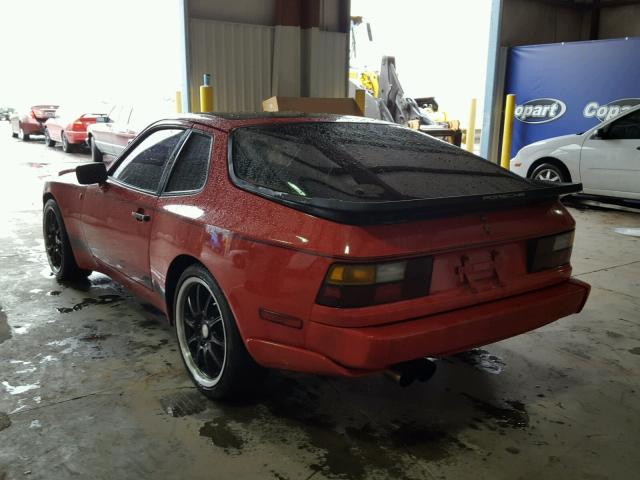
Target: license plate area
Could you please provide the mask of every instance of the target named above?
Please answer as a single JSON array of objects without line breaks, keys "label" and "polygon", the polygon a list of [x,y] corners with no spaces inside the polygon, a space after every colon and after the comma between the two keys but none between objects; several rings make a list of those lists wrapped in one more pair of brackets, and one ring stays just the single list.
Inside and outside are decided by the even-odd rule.
[{"label": "license plate area", "polygon": [[478,292],[499,287],[503,287],[504,283],[500,276],[497,263],[498,264],[500,257],[500,252],[496,249],[482,251],[476,251],[471,254],[461,254],[459,258],[459,264],[455,267],[455,272],[458,278],[459,285],[467,286],[474,292]]}]

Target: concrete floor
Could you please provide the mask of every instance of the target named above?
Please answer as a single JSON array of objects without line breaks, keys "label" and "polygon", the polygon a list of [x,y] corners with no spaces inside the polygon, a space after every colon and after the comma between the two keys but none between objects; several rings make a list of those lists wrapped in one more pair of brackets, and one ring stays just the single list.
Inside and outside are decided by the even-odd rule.
[{"label": "concrete floor", "polygon": [[458,357],[442,359],[433,381],[401,389],[380,375],[351,380],[273,372],[257,398],[238,404],[208,402],[192,386],[183,369],[172,330],[154,310],[134,298],[107,277],[93,274],[88,285],[59,284],[50,276],[41,240],[41,181],[89,157],[45,148],[41,140],[24,143],[10,138],[7,123],[0,123],[0,155],[4,172],[0,177],[0,480],[24,478],[58,479],[63,478],[138,479],[142,478],[297,479],[349,478],[440,479],[636,478],[640,469],[640,238],[618,233],[615,228],[640,228],[640,215],[626,212],[571,209],[578,223],[574,258],[575,274],[594,286],[584,312],[538,330]]}]

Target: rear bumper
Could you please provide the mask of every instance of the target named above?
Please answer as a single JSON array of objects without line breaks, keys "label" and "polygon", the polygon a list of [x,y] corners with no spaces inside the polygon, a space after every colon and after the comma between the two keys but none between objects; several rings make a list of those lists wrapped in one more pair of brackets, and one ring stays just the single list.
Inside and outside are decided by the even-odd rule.
[{"label": "rear bumper", "polygon": [[324,374],[351,376],[384,369],[394,364],[422,357],[435,357],[451,354],[514,336],[537,328],[582,310],[591,287],[583,282],[572,279],[556,285],[512,297],[425,317],[383,326],[352,328],[337,327],[310,321],[306,327],[306,350],[255,339],[247,339],[247,347],[258,363],[273,368],[280,368]]},{"label": "rear bumper", "polygon": [[87,132],[76,132],[74,131],[69,130],[65,131],[65,135],[66,135],[69,143],[74,144],[81,144],[86,143],[87,137]]}]

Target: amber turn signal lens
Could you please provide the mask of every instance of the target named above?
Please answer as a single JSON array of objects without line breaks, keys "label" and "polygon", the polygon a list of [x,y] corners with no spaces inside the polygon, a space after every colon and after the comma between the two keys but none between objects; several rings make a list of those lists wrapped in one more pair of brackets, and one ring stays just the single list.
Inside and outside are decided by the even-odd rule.
[{"label": "amber turn signal lens", "polygon": [[427,295],[429,291],[432,267],[432,257],[423,257],[399,262],[387,262],[375,264],[335,264],[330,267],[317,299],[318,304],[335,307],[360,307],[392,302]]},{"label": "amber turn signal lens", "polygon": [[336,264],[331,267],[327,279],[327,283],[337,285],[368,285],[377,283],[377,265],[358,265]]}]

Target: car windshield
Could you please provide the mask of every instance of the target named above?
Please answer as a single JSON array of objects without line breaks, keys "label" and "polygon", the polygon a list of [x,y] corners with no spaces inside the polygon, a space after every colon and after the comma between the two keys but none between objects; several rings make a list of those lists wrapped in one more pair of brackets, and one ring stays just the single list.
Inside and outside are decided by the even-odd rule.
[{"label": "car windshield", "polygon": [[256,187],[300,197],[358,202],[379,202],[498,194],[533,189],[535,185],[479,157],[422,133],[394,125],[374,123],[319,122],[302,122],[241,127],[232,132],[232,155],[233,173],[241,186],[251,189]]}]

